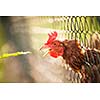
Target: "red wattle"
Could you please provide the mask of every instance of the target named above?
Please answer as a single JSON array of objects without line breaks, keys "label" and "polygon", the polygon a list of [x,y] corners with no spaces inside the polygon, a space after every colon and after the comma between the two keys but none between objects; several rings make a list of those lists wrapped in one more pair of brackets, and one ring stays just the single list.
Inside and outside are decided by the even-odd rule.
[{"label": "red wattle", "polygon": [[59,57],[58,56],[58,54],[56,52],[52,51],[48,53],[50,53],[50,57],[51,56],[55,58]]}]

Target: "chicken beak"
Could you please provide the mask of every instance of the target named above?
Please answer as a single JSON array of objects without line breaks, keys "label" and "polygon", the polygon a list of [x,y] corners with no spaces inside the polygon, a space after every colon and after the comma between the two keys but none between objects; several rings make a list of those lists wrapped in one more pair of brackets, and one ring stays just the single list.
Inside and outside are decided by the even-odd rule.
[{"label": "chicken beak", "polygon": [[40,48],[39,50],[41,51],[43,49],[47,49],[45,53],[44,52],[43,57],[46,57],[50,51],[50,49],[45,45],[41,47]]},{"label": "chicken beak", "polygon": [[43,45],[39,50],[41,51],[43,49]]},{"label": "chicken beak", "polygon": [[50,50],[46,51],[43,55],[43,57],[46,57],[48,55],[49,51]]}]

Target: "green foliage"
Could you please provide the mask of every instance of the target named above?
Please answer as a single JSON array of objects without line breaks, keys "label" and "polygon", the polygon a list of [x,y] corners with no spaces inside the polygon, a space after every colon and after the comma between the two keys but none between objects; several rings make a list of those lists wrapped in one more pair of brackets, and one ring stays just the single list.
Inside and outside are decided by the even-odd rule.
[{"label": "green foliage", "polygon": [[14,56],[18,56],[28,54],[33,53],[29,51],[25,52],[21,52],[11,53],[4,53],[4,54],[0,56],[0,59],[6,58]]}]

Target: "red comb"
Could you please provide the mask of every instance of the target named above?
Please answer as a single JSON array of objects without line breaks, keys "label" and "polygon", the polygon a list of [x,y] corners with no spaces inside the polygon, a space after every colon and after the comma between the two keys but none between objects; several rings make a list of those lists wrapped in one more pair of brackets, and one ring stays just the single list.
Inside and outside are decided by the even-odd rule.
[{"label": "red comb", "polygon": [[51,31],[51,34],[48,34],[49,38],[47,41],[48,42],[44,44],[47,45],[53,42],[56,38],[58,33],[55,31],[52,33]]}]

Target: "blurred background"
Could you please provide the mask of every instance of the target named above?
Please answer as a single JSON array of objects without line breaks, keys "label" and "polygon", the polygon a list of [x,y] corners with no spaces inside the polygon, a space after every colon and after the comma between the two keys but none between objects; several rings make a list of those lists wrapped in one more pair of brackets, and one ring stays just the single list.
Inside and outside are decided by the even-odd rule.
[{"label": "blurred background", "polygon": [[[52,83],[57,83],[64,82],[62,83],[76,82],[80,82],[80,79],[78,74],[73,72],[64,62],[62,58],[55,59],[51,57],[48,54],[46,57],[42,57],[45,52],[46,51],[39,51],[39,48],[46,42],[48,38],[47,34],[53,31],[57,31],[59,33],[57,38],[60,40],[69,39],[75,39],[80,40],[80,41],[84,46],[94,48],[100,49],[100,17],[98,16],[1,16],[0,19],[0,55],[2,55],[5,53],[13,53],[23,51],[29,51],[33,53],[31,54],[23,55],[15,57],[10,57],[2,59],[0,59],[0,82],[16,82],[20,83],[27,82],[31,83],[29,82]],[[75,79],[72,77],[76,77]]]}]

